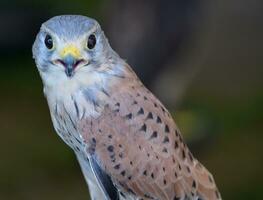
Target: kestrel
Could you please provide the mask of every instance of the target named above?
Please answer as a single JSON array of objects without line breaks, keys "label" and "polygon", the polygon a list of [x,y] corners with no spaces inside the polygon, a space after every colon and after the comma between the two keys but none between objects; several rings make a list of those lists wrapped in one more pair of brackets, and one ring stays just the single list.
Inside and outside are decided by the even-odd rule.
[{"label": "kestrel", "polygon": [[180,199],[207,200],[222,199],[214,181],[213,177],[205,167],[195,159],[184,142],[181,134],[170,114],[160,101],[145,87],[127,63],[111,48],[105,35],[97,21],[88,17],[75,15],[64,15],[51,18],[42,25],[33,46],[33,56],[43,82],[45,96],[47,100],[54,128],[63,141],[74,150],[89,188],[91,199],[96,200],[110,199],[145,200],[175,200]]}]

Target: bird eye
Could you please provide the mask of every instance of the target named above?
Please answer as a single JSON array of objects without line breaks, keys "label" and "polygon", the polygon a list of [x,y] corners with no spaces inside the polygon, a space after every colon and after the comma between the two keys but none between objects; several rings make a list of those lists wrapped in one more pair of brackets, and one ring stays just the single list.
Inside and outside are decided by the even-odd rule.
[{"label": "bird eye", "polygon": [[48,34],[47,34],[44,41],[46,46],[48,49],[52,49],[53,47],[53,41],[52,37]]},{"label": "bird eye", "polygon": [[96,38],[94,34],[91,34],[88,39],[87,44],[87,46],[89,49],[93,49],[95,47],[96,43]]}]

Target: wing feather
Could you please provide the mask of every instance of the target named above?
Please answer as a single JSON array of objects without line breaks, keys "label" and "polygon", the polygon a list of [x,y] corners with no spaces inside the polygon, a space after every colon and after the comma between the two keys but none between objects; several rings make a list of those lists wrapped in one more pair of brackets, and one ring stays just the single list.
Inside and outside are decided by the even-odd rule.
[{"label": "wing feather", "polygon": [[97,180],[99,184],[99,185],[107,198],[107,199],[114,200],[119,200],[119,197],[118,192],[116,188],[113,184],[110,177],[105,171],[101,169],[94,156],[90,156],[89,159],[90,165],[93,172],[94,173]]},{"label": "wing feather", "polygon": [[112,179],[115,184],[124,191],[132,195],[146,199],[185,199],[183,198],[195,199],[198,197],[211,200],[221,198],[211,175],[192,155],[183,140],[180,132],[169,113],[155,96],[150,93],[144,86],[136,81],[125,85],[111,96],[110,96],[100,117],[96,119],[85,119],[80,124],[81,133],[88,144],[95,140],[97,141],[95,151],[102,168],[100,171],[105,171]]}]

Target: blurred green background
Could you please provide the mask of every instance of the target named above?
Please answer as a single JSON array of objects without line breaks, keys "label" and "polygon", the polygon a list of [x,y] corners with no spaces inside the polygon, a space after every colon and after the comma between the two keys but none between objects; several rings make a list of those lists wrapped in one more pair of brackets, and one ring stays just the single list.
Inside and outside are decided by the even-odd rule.
[{"label": "blurred green background", "polygon": [[23,200],[88,199],[88,191],[80,170],[73,153],[59,138],[53,130],[46,101],[43,95],[41,81],[31,56],[31,46],[42,22],[55,15],[64,14],[81,14],[95,18],[100,22],[114,49],[127,60],[149,88],[161,99],[171,112],[195,155],[213,174],[224,199],[263,199],[262,169],[263,161],[262,149],[263,141],[262,127],[263,123],[263,25],[262,1],[258,0],[249,1],[243,0],[199,0],[169,0],[165,1],[121,0],[74,1],[60,0],[20,1],[10,0],[0,2],[0,65],[1,69],[0,88],[0,135],[0,200]]}]

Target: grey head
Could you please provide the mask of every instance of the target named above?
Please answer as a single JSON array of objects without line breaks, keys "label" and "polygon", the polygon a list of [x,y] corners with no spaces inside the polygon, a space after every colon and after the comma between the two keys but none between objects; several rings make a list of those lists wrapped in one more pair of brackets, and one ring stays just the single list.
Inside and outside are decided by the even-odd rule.
[{"label": "grey head", "polygon": [[95,30],[93,31],[98,33],[100,31],[100,27],[97,21],[91,18],[85,16],[77,15],[63,15],[61,16],[56,16],[50,19],[44,23],[42,25],[43,28],[47,27],[46,28],[52,31],[61,37],[65,39],[75,39],[82,36],[86,33],[93,29]]},{"label": "grey head", "polygon": [[33,56],[43,81],[44,82],[51,78],[54,80],[67,79],[72,79],[75,75],[80,74],[90,73],[98,71],[102,71],[101,68],[105,68],[105,64],[109,62],[109,61],[114,62],[120,58],[111,48],[98,22],[91,18],[78,15],[63,15],[54,17],[43,23],[33,45]]}]

